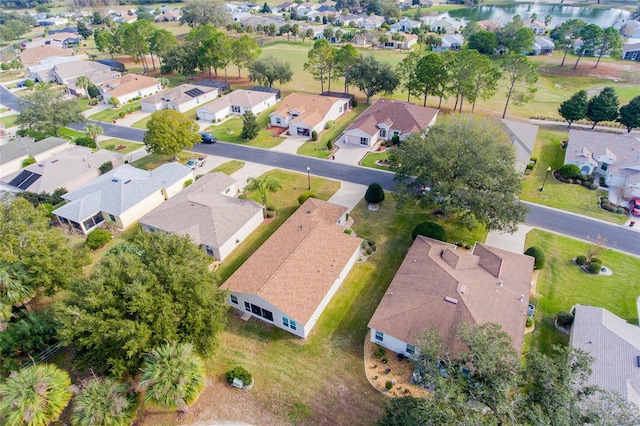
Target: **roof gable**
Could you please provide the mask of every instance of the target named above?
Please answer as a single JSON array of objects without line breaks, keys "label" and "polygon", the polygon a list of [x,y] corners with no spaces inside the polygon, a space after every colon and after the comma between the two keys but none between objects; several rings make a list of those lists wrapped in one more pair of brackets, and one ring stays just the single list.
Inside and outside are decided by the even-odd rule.
[{"label": "roof gable", "polygon": [[434,119],[438,113],[438,109],[417,106],[413,104],[405,102],[381,98],[372,105],[369,109],[364,112],[348,127],[346,131],[358,129],[371,136],[378,133],[378,123],[392,124],[391,128],[398,131],[402,134],[407,134],[425,129]]}]

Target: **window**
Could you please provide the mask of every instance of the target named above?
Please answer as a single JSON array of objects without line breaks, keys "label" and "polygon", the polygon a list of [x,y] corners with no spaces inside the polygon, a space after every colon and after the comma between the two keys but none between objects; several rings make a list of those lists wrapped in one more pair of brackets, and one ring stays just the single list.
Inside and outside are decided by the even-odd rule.
[{"label": "window", "polygon": [[281,124],[281,120],[280,118],[276,118],[276,124],[280,125]]},{"label": "window", "polygon": [[292,320],[290,320],[290,327],[292,330],[296,330],[297,326],[296,328],[296,322]]},{"label": "window", "polygon": [[238,304],[238,300],[236,296],[234,295],[230,295],[230,301],[235,304],[237,305]]},{"label": "window", "polygon": [[289,327],[289,322],[288,318],[284,317],[282,319],[283,324],[285,327]]},{"label": "window", "polygon": [[293,320],[292,320],[285,317],[282,318],[283,324],[286,328],[287,327],[291,328],[292,330],[296,330],[297,328],[296,322]]},{"label": "window", "polygon": [[361,137],[360,140],[360,144],[363,145],[368,145],[368,138],[365,137]]},{"label": "window", "polygon": [[382,342],[384,337],[384,334],[382,332],[378,331],[376,331],[375,334],[375,340]]},{"label": "window", "polygon": [[233,113],[240,114],[241,112],[241,110],[240,106],[234,105],[232,105],[231,108]]},{"label": "window", "polygon": [[380,129],[380,137],[382,138],[386,138],[387,134],[387,133],[386,129]]},{"label": "window", "polygon": [[406,353],[413,355],[415,351],[415,347],[412,345],[411,344],[407,344],[406,349]]},{"label": "window", "polygon": [[273,322],[273,316],[272,312],[265,309],[262,309],[262,317],[272,322]]},{"label": "window", "polygon": [[109,217],[112,222],[116,222],[116,217],[114,215],[110,214],[109,213]]},{"label": "window", "polygon": [[602,163],[601,168],[603,171],[607,171],[608,167],[608,164],[606,163]]},{"label": "window", "polygon": [[104,218],[101,213],[97,213],[92,217],[84,221],[83,224],[85,229],[88,230],[96,226],[104,221]]},{"label": "window", "polygon": [[261,317],[269,321],[273,322],[273,316],[272,312],[262,308],[256,305],[245,302],[245,310],[249,311],[256,315]]},{"label": "window", "polygon": [[247,302],[245,300],[244,304],[245,308],[246,311],[251,312],[251,305]]}]

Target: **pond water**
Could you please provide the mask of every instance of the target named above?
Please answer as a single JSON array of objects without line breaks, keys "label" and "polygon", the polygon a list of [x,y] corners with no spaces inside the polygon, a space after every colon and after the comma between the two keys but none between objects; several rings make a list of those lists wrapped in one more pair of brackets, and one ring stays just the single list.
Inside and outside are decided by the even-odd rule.
[{"label": "pond water", "polygon": [[621,9],[594,9],[567,5],[531,4],[529,5],[504,5],[482,6],[451,11],[447,13],[450,17],[459,19],[466,22],[471,21],[473,22],[485,20],[490,20],[498,22],[502,24],[511,21],[516,14],[520,15],[523,20],[530,18],[533,13],[537,13],[537,20],[544,22],[546,14],[554,16],[549,27],[553,28],[567,20],[572,18],[581,19],[589,23],[593,23],[603,27],[608,27],[618,20],[629,19],[631,12]]}]

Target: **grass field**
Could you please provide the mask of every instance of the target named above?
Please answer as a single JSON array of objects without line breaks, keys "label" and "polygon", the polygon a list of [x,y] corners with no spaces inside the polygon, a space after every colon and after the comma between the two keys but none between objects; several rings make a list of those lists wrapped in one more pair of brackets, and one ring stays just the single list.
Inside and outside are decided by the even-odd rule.
[{"label": "grass field", "polygon": [[269,149],[278,145],[285,139],[281,137],[275,137],[272,131],[265,130],[270,121],[269,114],[277,108],[277,104],[261,113],[256,117],[261,130],[255,139],[247,141],[241,137],[242,129],[242,117],[233,117],[219,124],[208,127],[207,131],[216,136],[220,140],[226,142],[242,144],[244,145]]},{"label": "grass field", "polygon": [[122,111],[126,112],[130,110],[135,110],[140,108],[140,101],[135,101],[133,102],[124,104],[118,108],[112,108],[106,109],[90,116],[89,118],[94,120],[107,122],[111,122],[120,118],[118,114]]},{"label": "grass field", "polygon": [[579,185],[572,185],[556,181],[551,174],[546,181],[543,192],[539,191],[545,177],[547,168],[551,167],[553,171],[563,165],[565,152],[561,147],[561,141],[567,139],[568,135],[567,130],[549,129],[541,127],[538,133],[538,138],[532,156],[537,157],[538,161],[530,175],[524,177],[520,198],[524,200],[612,222],[621,224],[625,222],[627,217],[623,215],[612,214],[600,208],[598,202],[598,196],[607,195],[605,191],[598,190],[594,191],[585,188]]},{"label": "grass field", "polygon": [[[101,148],[110,150],[118,153],[124,155],[144,147],[144,144],[113,138],[99,142]],[[124,145],[126,148],[119,150],[115,149],[118,147]]]},{"label": "grass field", "polygon": [[242,168],[245,164],[245,162],[237,160],[233,160],[226,162],[215,168],[210,171],[213,172],[220,172],[224,173],[229,176]]},{"label": "grass field", "polygon": [[526,343],[547,353],[552,343],[568,343],[568,337],[558,333],[553,324],[556,314],[562,310],[568,311],[576,303],[603,307],[634,324],[638,324],[638,314],[636,306],[636,299],[640,294],[640,283],[637,278],[640,274],[640,263],[637,258],[610,249],[597,256],[603,260],[603,264],[613,271],[613,276],[594,276],[583,271],[571,261],[577,256],[585,254],[590,244],[555,234],[534,230],[527,235],[526,247],[534,245],[542,248],[546,258],[546,266],[540,273],[537,283],[538,307],[536,314],[536,330],[526,337]]}]

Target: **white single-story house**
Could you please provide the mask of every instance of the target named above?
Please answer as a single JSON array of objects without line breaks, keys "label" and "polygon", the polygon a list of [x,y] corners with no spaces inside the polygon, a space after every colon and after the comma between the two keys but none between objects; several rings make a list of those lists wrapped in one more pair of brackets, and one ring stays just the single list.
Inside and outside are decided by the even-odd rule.
[{"label": "white single-story house", "polygon": [[[54,32],[56,33],[49,34],[43,37],[35,37],[22,45],[23,48],[28,49],[38,47],[45,45],[51,45],[61,47],[66,47],[70,42],[67,40],[82,40],[82,37],[76,32]],[[65,40],[68,42],[65,45]]]},{"label": "white single-story house", "polygon": [[222,285],[221,289],[230,292],[227,301],[231,307],[302,338],[306,338],[329,302],[359,257],[362,239],[343,233],[346,220],[346,208],[310,197],[267,241],[263,243],[247,261]]},{"label": "white single-story house", "polygon": [[591,366],[591,373],[587,381],[587,385],[596,386],[606,391],[618,393],[624,400],[635,405],[640,411],[640,326],[630,323],[612,313],[605,308],[581,305],[576,305],[572,310],[574,314],[569,343],[571,347],[582,350],[589,354],[594,360]]},{"label": "white single-story house", "polygon": [[349,99],[338,97],[320,95],[293,93],[282,100],[280,104],[274,112],[270,114],[270,121],[271,125],[276,127],[289,128],[289,135],[310,136],[315,129],[318,134],[324,130],[327,122],[335,120],[345,113],[349,110],[350,103]]},{"label": "white single-story house", "polygon": [[105,104],[113,97],[117,98],[120,102],[120,104],[124,104],[136,98],[142,98],[159,92],[163,89],[159,79],[137,74],[126,74],[126,75],[102,84],[98,88]]},{"label": "white single-story house", "polygon": [[18,171],[22,168],[22,162],[27,158],[31,157],[38,161],[42,161],[73,146],[68,140],[55,137],[49,137],[36,142],[33,138],[27,137],[17,137],[16,140],[0,145],[0,178]]},{"label": "white single-story house", "polygon": [[390,29],[395,32],[396,31],[401,31],[406,33],[410,33],[412,29],[416,28],[420,28],[422,22],[418,21],[412,20],[406,17],[391,25],[390,24]]},{"label": "white single-story house", "polygon": [[42,60],[36,65],[27,66],[27,78],[32,80],[35,82],[40,82],[49,83],[56,80],[53,70],[56,65],[71,62],[78,62],[80,57],[74,56],[54,56]]},{"label": "white single-story house", "polygon": [[627,43],[623,44],[622,53],[622,59],[640,61],[640,42],[635,42],[633,43]]},{"label": "white single-story house", "polygon": [[430,27],[431,31],[441,34],[453,34],[459,32],[463,24],[459,21],[454,19],[448,18],[440,18],[430,23]]},{"label": "white single-story house", "polygon": [[186,181],[193,178],[193,172],[190,168],[176,162],[164,164],[151,171],[142,170],[126,164],[108,172],[79,188],[63,195],[67,203],[52,212],[61,225],[71,227],[80,232],[85,234],[101,225],[104,221],[108,221],[118,228],[125,229],[136,222],[143,216],[182,190]]},{"label": "white single-story house", "polygon": [[552,54],[555,48],[554,42],[551,38],[538,36],[539,37],[535,37],[534,42],[533,51],[531,52],[533,55],[548,54]]},{"label": "white single-story house", "polygon": [[182,84],[182,85],[172,88],[148,97],[140,101],[142,111],[149,112],[154,112],[166,109],[172,109],[181,112],[185,112],[217,98],[219,91],[215,88],[193,84]]},{"label": "white single-story house", "polygon": [[439,110],[432,108],[419,106],[406,102],[381,98],[357,118],[353,122],[336,141],[336,143],[344,143],[368,147],[372,147],[380,140],[389,141],[393,139],[394,135],[398,135],[399,140],[404,140],[412,133],[422,131],[434,124]]},{"label": "white single-story house", "polygon": [[464,42],[464,37],[460,34],[447,34],[441,37],[441,41],[442,41],[440,46],[434,46],[433,49],[434,52],[441,52],[450,50],[455,51],[460,50]]},{"label": "white single-story house", "polygon": [[53,73],[55,80],[58,84],[67,85],[70,81],[75,80],[80,76],[86,76],[89,78],[91,74],[110,71],[110,66],[93,61],[78,60],[80,61],[69,62],[67,61],[54,65],[53,69]]},{"label": "white single-story house", "polygon": [[582,130],[570,129],[564,164],[575,164],[581,169],[581,173],[587,175],[593,174],[597,177],[604,177],[604,182],[608,187],[608,196],[610,201],[615,204],[622,204],[625,199],[640,196],[640,139],[634,133],[617,134]]},{"label": "white single-story house", "polygon": [[534,258],[483,244],[477,242],[471,253],[459,251],[455,245],[417,235],[414,242],[368,324],[371,331],[371,341],[394,352],[410,357],[415,354],[416,344],[428,329],[436,329],[446,345],[454,349],[463,349],[464,345],[457,340],[455,333],[457,328],[466,322],[471,324],[498,323],[511,338],[515,349],[520,353],[523,343]]},{"label": "white single-story house", "polygon": [[365,18],[360,22],[358,26],[363,29],[370,30],[372,30],[380,28],[383,23],[385,23],[385,18],[377,15],[372,15],[374,16],[369,16]]},{"label": "white single-story house", "polygon": [[206,174],[176,195],[160,205],[139,220],[143,230],[149,232],[160,231],[180,235],[188,235],[195,244],[201,246],[206,253],[218,260],[222,261],[263,222],[263,207],[253,200],[235,198],[237,191],[234,179],[220,172]]},{"label": "white single-story house", "polygon": [[389,40],[381,44],[381,48],[407,50],[414,46],[418,41],[418,36],[414,34],[402,34],[400,40],[394,40],[393,38],[389,38]]},{"label": "white single-story house", "polygon": [[515,164],[516,171],[520,173],[524,173],[526,167],[530,162],[532,151],[534,147],[537,136],[538,126],[526,123],[503,119],[500,119],[509,137],[511,145],[514,149],[516,161]]},{"label": "white single-story house", "polygon": [[546,24],[543,22],[536,20],[527,19],[522,21],[524,27],[531,28],[535,36],[536,35],[542,35],[545,33],[546,29]]},{"label": "white single-story house", "polygon": [[123,159],[121,154],[106,150],[93,151],[89,148],[75,145],[57,154],[49,157],[20,170],[3,177],[2,181],[21,190],[38,193],[51,193],[59,188],[64,188],[68,191],[72,191],[96,178],[101,175],[100,166],[110,162],[113,168],[123,165]]},{"label": "white single-story house", "polygon": [[247,110],[256,115],[276,104],[276,94],[267,92],[238,89],[209,103],[205,106],[197,110],[197,117],[201,120],[215,122],[221,120],[230,115],[243,115]]}]

